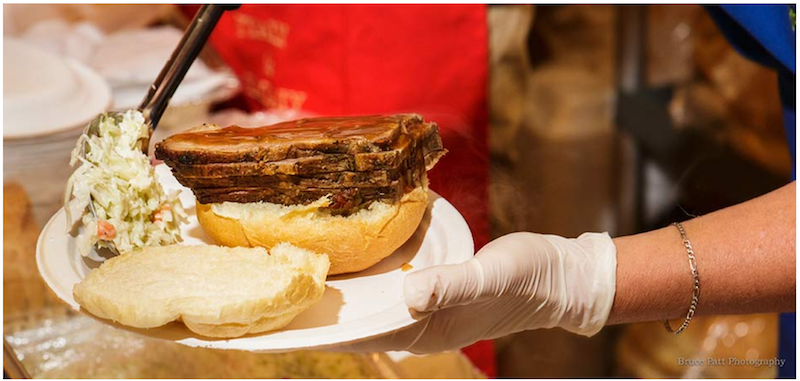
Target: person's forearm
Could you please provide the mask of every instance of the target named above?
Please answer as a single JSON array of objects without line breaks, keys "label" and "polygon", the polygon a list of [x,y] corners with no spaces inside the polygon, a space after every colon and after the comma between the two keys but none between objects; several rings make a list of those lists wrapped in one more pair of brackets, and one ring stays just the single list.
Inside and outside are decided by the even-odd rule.
[{"label": "person's forearm", "polygon": [[[796,287],[796,247],[795,224],[796,195],[794,182],[764,196],[683,223],[696,255],[700,280],[700,298],[697,314],[731,314],[794,311]],[[684,317],[691,301],[692,281],[687,254],[677,229],[671,226],[650,232],[614,239],[617,250],[617,280],[616,293],[608,324],[659,320]]]}]

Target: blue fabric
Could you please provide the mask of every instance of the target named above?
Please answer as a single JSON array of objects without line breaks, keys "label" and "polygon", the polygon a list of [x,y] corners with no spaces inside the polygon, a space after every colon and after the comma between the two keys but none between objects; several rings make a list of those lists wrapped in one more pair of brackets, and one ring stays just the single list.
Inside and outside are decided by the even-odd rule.
[{"label": "blue fabric", "polygon": [[[773,69],[778,73],[780,94],[783,108],[783,118],[787,141],[793,162],[792,180],[796,180],[796,109],[795,105],[796,87],[796,34],[790,12],[796,10],[794,5],[723,5],[706,7],[707,10],[731,44],[745,57]],[[779,357],[786,360],[785,365],[778,369],[778,378],[796,378],[796,320],[795,313],[780,315]]]},{"label": "blue fabric", "polygon": [[794,73],[796,56],[795,49],[795,41],[796,37],[789,11],[790,5],[724,5],[720,7],[763,47],[772,57]]}]

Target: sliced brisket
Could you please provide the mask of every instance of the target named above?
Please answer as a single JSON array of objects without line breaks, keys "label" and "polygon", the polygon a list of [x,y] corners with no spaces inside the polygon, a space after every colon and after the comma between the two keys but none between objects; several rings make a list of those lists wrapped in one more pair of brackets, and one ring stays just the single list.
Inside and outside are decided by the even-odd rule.
[{"label": "sliced brisket", "polygon": [[402,171],[394,170],[379,170],[367,172],[359,172],[343,171],[300,176],[279,174],[267,176],[250,175],[246,176],[186,177],[178,173],[176,177],[180,183],[192,189],[201,188],[254,187],[275,187],[280,188],[303,187],[329,188],[348,187],[374,187],[391,186],[393,182],[399,180]]},{"label": "sliced brisket", "polygon": [[307,204],[327,195],[334,203],[327,208],[338,214],[347,214],[358,210],[377,200],[396,201],[407,191],[422,185],[425,173],[446,153],[435,123],[426,123],[419,115],[406,114],[390,116],[344,117],[303,119],[264,127],[252,128],[206,126],[170,137],[156,145],[155,156],[169,165],[179,182],[193,190],[200,203],[234,202],[245,203],[262,201],[287,205]]},{"label": "sliced brisket", "polygon": [[333,203],[327,208],[337,214],[348,214],[379,200],[383,201],[392,202],[399,200],[405,192],[404,186],[399,182],[395,186],[389,187],[361,188],[322,188],[284,189],[257,187],[211,188],[193,190],[198,201],[205,204],[209,203],[232,202],[242,203],[261,202],[267,202],[286,205],[309,204],[327,195]]}]

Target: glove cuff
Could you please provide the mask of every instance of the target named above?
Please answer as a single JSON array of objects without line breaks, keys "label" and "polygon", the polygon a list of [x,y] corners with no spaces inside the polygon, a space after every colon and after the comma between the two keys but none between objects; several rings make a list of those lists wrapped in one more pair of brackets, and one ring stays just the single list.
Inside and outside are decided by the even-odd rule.
[{"label": "glove cuff", "polygon": [[589,337],[598,333],[606,324],[614,301],[616,286],[616,270],[617,266],[616,247],[608,232],[604,233],[585,233],[575,239],[563,239],[557,244],[568,245],[562,252],[569,253],[569,258],[565,258],[564,264],[568,282],[573,282],[567,295],[568,300],[567,304],[568,308],[558,326],[570,332]]}]

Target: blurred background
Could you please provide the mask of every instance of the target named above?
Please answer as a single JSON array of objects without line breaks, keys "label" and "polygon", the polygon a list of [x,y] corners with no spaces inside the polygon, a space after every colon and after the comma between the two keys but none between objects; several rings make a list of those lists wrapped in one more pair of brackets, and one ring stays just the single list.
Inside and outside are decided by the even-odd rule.
[{"label": "blurred background", "polygon": [[[478,244],[517,230],[575,236],[586,231],[608,231],[614,236],[641,232],[738,203],[780,187],[790,179],[792,162],[785,142],[776,73],[742,57],[728,43],[701,5],[611,6],[554,6],[502,5],[461,7],[369,8],[292,9],[249,6],[223,17],[211,41],[175,95],[153,141],[202,123],[261,125],[307,115],[415,111],[439,123],[450,154],[431,174],[433,186],[465,214]],[[34,261],[35,243],[41,228],[62,204],[70,151],[86,122],[102,111],[135,108],[177,43],[195,8],[167,5],[16,5],[3,6],[4,28],[4,336],[27,371],[34,377],[274,377],[630,377],[773,378],[775,367],[678,366],[677,358],[726,358],[769,359],[777,356],[777,315],[696,317],[690,330],[677,337],[667,334],[660,323],[610,327],[591,339],[554,329],[520,333],[453,353],[417,357],[401,353],[356,355],[314,352],[272,355],[193,349],[118,332],[70,310],[53,297],[39,278]],[[349,40],[350,48],[380,44],[357,32],[383,31],[375,19],[357,18],[372,13],[396,22],[407,35],[429,33],[431,41],[410,43],[399,38],[375,56],[352,56],[371,70],[347,70],[351,79],[334,81],[326,77],[343,59],[326,51],[324,38]],[[313,22],[317,13],[352,27],[348,35],[329,25],[304,34],[299,12]],[[413,20],[391,18],[409,11],[418,21],[441,20],[436,29],[417,31]],[[375,58],[412,55],[427,65],[397,63],[401,68]],[[472,24],[465,38],[437,48],[435,42]],[[428,68],[438,65],[451,71],[451,77]],[[371,69],[386,66],[392,73]]]}]

